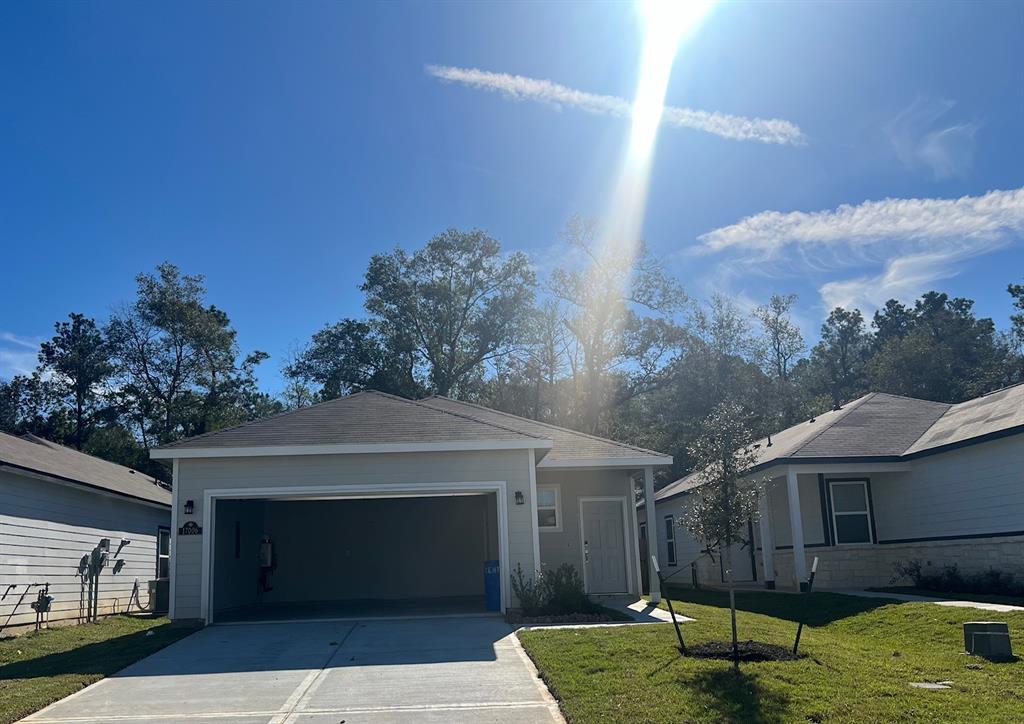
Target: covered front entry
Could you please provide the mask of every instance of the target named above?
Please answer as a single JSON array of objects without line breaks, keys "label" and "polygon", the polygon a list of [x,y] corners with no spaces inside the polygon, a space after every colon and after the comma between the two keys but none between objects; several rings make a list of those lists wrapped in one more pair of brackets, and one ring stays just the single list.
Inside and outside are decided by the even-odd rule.
[{"label": "covered front entry", "polygon": [[208,621],[284,620],[486,612],[485,562],[503,559],[497,493],[467,491],[378,495],[374,497],[308,497],[296,496],[215,498],[208,574]]},{"label": "covered front entry", "polygon": [[625,507],[623,498],[580,498],[581,531],[583,538],[584,568],[584,579],[587,592],[595,594],[625,593],[629,591],[628,568],[626,540],[627,536]]}]

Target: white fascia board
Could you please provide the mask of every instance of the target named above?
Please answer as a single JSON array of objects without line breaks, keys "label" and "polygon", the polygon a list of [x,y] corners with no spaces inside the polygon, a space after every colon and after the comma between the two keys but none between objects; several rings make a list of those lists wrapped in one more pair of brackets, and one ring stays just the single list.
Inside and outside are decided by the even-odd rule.
[{"label": "white fascia board", "polygon": [[313,455],[427,452],[507,450],[512,449],[551,449],[553,441],[541,439],[523,440],[464,441],[421,443],[351,444],[297,445],[194,448],[182,447],[150,450],[150,457],[154,459],[210,458]]},{"label": "white fascia board", "polygon": [[667,466],[673,464],[673,458],[669,456],[645,456],[647,457],[625,458],[612,457],[608,458],[586,458],[562,460],[551,460],[546,458],[536,466],[541,469],[602,468],[634,468],[652,466]]}]

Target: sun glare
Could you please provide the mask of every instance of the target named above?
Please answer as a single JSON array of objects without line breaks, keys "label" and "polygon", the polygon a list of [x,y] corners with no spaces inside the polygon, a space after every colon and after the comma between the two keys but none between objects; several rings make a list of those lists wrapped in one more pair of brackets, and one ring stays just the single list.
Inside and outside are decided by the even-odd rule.
[{"label": "sun glare", "polygon": [[693,30],[714,4],[714,0],[638,0],[637,9],[642,22],[643,40],[636,91],[632,108],[631,131],[618,179],[612,191],[606,221],[605,254],[633,254],[642,229],[652,157],[664,109],[665,99],[674,60],[681,41]]}]

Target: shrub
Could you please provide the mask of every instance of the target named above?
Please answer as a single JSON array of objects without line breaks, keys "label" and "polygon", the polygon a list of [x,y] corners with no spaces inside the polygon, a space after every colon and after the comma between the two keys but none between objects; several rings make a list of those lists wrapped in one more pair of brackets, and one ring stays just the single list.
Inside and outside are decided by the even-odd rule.
[{"label": "shrub", "polygon": [[925,569],[919,560],[912,560],[905,563],[898,560],[894,566],[895,574],[889,582],[894,583],[907,579],[917,588],[947,593],[972,593],[1011,596],[1024,596],[1024,585],[1015,581],[1013,575],[991,568],[982,573],[962,574],[956,564],[945,566],[940,571],[930,571]]},{"label": "shrub", "polygon": [[570,564],[563,564],[557,568],[543,574],[542,582],[547,601],[547,613],[553,615],[559,615],[581,613],[590,613],[597,608],[586,595],[583,582],[575,567]]},{"label": "shrub", "polygon": [[546,592],[543,585],[542,573],[535,578],[526,578],[520,564],[517,564],[515,573],[511,578],[512,589],[519,601],[524,615],[529,616],[543,615],[543,609],[546,603]]},{"label": "shrub", "polygon": [[558,615],[566,615],[596,612],[600,607],[590,601],[585,592],[583,582],[574,566],[565,563],[553,570],[539,572],[536,577],[527,578],[519,564],[511,579],[512,590],[519,600],[523,615],[528,617]]}]

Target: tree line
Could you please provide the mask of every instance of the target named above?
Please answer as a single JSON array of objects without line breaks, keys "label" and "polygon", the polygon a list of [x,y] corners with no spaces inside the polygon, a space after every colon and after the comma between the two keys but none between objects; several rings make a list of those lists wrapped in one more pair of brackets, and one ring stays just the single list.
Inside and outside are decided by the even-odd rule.
[{"label": "tree line", "polygon": [[868,320],[858,309],[834,308],[822,325],[818,343],[808,346],[792,315],[797,296],[779,293],[754,310],[745,310],[723,295],[693,300],[643,244],[629,251],[603,244],[598,226],[575,218],[564,231],[565,260],[540,278],[524,253],[504,253],[499,242],[482,231],[446,230],[415,250],[398,249],[371,257],[362,284],[364,315],[335,321],[316,332],[282,369],[288,385],[277,398],[258,390],[254,371],[268,356],[259,350],[242,355],[227,313],[207,302],[203,277],[185,275],[170,262],[137,277],[137,297],[101,323],[74,313],[56,325],[54,338],[42,345],[36,372],[0,383],[0,429],[18,434],[30,432],[166,478],[164,470],[147,459],[152,446],[369,388],[412,398],[438,393],[527,417],[668,452],[677,460],[662,482],[688,471],[702,422],[723,402],[742,409],[754,434],[771,433],[874,390],[946,402],[962,401],[1024,379],[1024,285],[1008,285],[1015,310],[1005,331],[975,313],[972,301],[932,290],[909,305],[891,299]]}]

